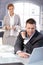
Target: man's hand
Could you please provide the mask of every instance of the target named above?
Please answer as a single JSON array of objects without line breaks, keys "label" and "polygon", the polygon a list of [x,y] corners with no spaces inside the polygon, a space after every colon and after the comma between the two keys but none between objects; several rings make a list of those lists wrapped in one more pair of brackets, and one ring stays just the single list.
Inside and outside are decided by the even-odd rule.
[{"label": "man's hand", "polygon": [[31,55],[27,53],[21,51],[21,52],[16,53],[21,57],[23,58],[27,58]]},{"label": "man's hand", "polygon": [[24,32],[23,30],[21,33],[22,38],[24,39],[26,34],[25,30]]}]

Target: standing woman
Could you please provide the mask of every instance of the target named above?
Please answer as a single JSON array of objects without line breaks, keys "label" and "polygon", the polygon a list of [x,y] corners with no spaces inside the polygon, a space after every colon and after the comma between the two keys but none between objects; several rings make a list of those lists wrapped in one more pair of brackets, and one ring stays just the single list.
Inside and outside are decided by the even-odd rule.
[{"label": "standing woman", "polygon": [[[17,37],[18,33],[18,31],[19,31],[21,27],[20,18],[18,15],[14,13],[14,5],[12,4],[8,4],[7,8],[8,12],[8,16],[7,14],[4,18],[3,24],[3,28],[5,31],[3,37],[3,44],[8,44],[14,45],[14,41],[13,38],[14,40],[13,36],[14,37]],[[9,44],[8,42],[7,38],[8,40],[10,36],[10,38],[13,37],[12,38],[13,39],[9,40]]]}]

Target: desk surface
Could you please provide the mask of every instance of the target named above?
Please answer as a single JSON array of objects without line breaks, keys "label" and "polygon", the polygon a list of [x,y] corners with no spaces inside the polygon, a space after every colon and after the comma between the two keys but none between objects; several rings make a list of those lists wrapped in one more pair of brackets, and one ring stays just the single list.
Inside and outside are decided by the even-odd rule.
[{"label": "desk surface", "polygon": [[[20,62],[24,64],[25,65],[43,65],[43,61],[40,61],[35,63],[29,64],[29,58],[24,59],[26,58],[22,58],[12,52],[13,48],[10,50],[9,47],[12,48],[9,46],[3,46],[5,47],[1,46],[0,45],[0,50],[3,50],[1,51],[0,52],[0,64],[7,63],[11,63]],[[10,51],[7,50],[9,49]],[[6,49],[7,47],[8,49]],[[4,52],[4,50],[5,50],[5,51]],[[6,51],[7,51],[7,52],[6,53]]]},{"label": "desk surface", "polygon": [[43,65],[43,61],[40,61],[35,63],[29,64],[29,59],[28,58],[24,59],[26,58],[22,58],[17,55],[15,55],[11,53],[2,53],[4,54],[0,54],[1,55],[0,58],[0,64],[7,63],[19,63],[20,62],[24,64],[25,65]]},{"label": "desk surface", "polygon": [[27,64],[28,60],[29,59],[22,58],[17,55],[15,55],[11,53],[0,53],[0,64],[7,63],[13,63],[20,62],[24,64]]},{"label": "desk surface", "polygon": [[13,47],[8,45],[9,46],[5,45],[0,45],[0,63],[9,63],[20,62],[24,63],[24,64],[28,62],[28,57],[27,59],[19,57],[18,55],[14,54],[14,52],[12,51],[14,51]]},{"label": "desk surface", "polygon": [[0,31],[0,32],[4,32],[5,30],[1,28]]}]

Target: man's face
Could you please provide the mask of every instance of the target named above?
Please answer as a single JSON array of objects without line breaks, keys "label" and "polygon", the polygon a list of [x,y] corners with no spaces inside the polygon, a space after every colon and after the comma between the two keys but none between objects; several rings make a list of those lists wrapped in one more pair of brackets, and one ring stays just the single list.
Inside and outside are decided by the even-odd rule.
[{"label": "man's face", "polygon": [[35,24],[31,24],[27,23],[26,26],[26,30],[28,35],[30,36],[34,33],[36,29],[36,25]]},{"label": "man's face", "polygon": [[13,15],[14,11],[14,7],[12,6],[10,6],[8,10],[10,15]]}]

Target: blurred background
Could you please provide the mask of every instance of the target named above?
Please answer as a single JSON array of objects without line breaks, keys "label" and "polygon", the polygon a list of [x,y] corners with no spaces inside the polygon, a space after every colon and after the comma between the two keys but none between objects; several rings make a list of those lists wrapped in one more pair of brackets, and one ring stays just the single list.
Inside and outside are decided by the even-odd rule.
[{"label": "blurred background", "polygon": [[[0,0],[0,31],[2,34],[1,35],[0,33],[0,37],[3,37],[3,33],[2,32],[3,30],[2,29],[3,25],[3,21],[4,17],[7,13],[8,11],[7,10],[7,6],[9,3],[13,3],[15,7],[15,8],[14,12],[20,16],[21,22],[21,26],[24,30],[26,20],[29,18],[34,18],[36,20],[37,26],[37,30],[41,32],[43,35],[43,0]],[[3,39],[0,39],[0,41],[1,40]],[[1,42],[2,42],[3,41],[1,41]]]}]

